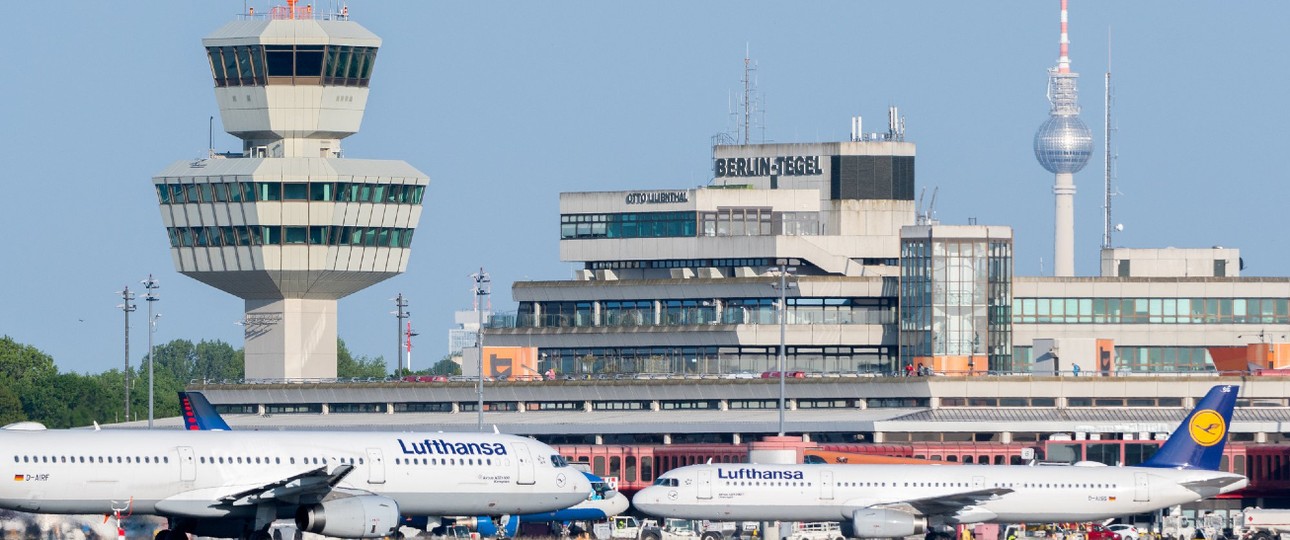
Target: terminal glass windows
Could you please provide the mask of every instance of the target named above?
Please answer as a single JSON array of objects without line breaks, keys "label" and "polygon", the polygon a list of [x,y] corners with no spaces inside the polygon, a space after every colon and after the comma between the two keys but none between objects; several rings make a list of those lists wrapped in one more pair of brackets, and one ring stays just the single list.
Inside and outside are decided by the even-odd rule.
[{"label": "terminal glass windows", "polygon": [[694,212],[643,212],[639,213],[604,214],[566,214],[561,216],[561,239],[630,238],[670,238],[695,236],[696,220]]},{"label": "terminal glass windows", "polygon": [[307,183],[284,183],[282,186],[282,200],[291,200],[302,201],[307,199],[308,185]]}]

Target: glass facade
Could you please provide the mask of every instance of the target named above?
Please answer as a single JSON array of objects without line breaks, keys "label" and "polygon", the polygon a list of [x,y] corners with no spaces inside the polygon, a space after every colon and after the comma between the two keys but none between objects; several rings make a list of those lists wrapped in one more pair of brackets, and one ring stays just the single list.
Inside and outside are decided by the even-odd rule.
[{"label": "glass facade", "polygon": [[561,239],[646,238],[764,236],[786,235],[797,236],[812,236],[822,234],[818,212],[773,212],[770,208],[752,207],[748,208],[721,208],[713,212],[649,212],[602,214],[565,214],[561,216]]},{"label": "glass facade", "polygon": [[[1117,346],[1115,347],[1114,370],[1121,371],[1168,373],[1179,372],[1214,371],[1214,364],[1206,346]],[[1010,369],[1014,371],[1028,371],[1033,361],[1033,346],[1016,346],[1013,352],[1014,365]]]},{"label": "glass facade", "polygon": [[248,226],[172,227],[166,228],[171,247],[218,247],[272,245],[317,245],[409,248],[415,230],[411,228],[349,227],[343,226],[270,226],[252,225]]},{"label": "glass facade", "polygon": [[[577,328],[583,327],[663,326],[718,324],[758,324],[777,325],[775,305],[777,298],[757,298],[689,299],[571,301],[561,302],[521,302],[515,318],[500,317],[496,321],[522,328],[537,327]],[[894,298],[835,298],[800,297],[787,299],[786,325],[829,324],[894,324],[896,317]]]},{"label": "glass facade", "polygon": [[349,202],[392,204],[421,204],[426,186],[417,184],[382,184],[318,181],[311,182],[230,182],[177,183],[156,184],[155,189],[160,204],[192,204],[242,202],[281,201]]},{"label": "glass facade", "polygon": [[[709,374],[758,373],[776,370],[778,365],[778,346],[658,346],[654,347],[622,347],[540,348],[538,371],[553,369],[562,376],[607,378],[620,377],[632,378],[641,374]],[[802,371],[810,373],[885,373],[895,360],[895,348],[879,345],[832,346],[791,346],[787,347],[785,359],[786,371]]]},{"label": "glass facade", "polygon": [[368,86],[374,65],[377,48],[336,45],[263,45],[208,47],[207,53],[216,87],[237,86],[262,86],[268,84],[320,84],[336,86]]},{"label": "glass facade", "polygon": [[1090,324],[1290,324],[1290,299],[1284,298],[1018,298],[1015,302],[1017,307],[1014,323]]},{"label": "glass facade", "polygon": [[900,356],[902,365],[912,365],[916,358],[944,356],[967,357],[971,369],[971,357],[987,356],[990,370],[1004,369],[1011,365],[1011,302],[1012,248],[1011,239],[967,238],[940,238],[930,234],[923,238],[902,238],[901,250],[900,323]]},{"label": "glass facade", "polygon": [[639,213],[597,214],[567,214],[561,216],[561,239],[630,238],[696,237],[696,212],[644,212]]}]

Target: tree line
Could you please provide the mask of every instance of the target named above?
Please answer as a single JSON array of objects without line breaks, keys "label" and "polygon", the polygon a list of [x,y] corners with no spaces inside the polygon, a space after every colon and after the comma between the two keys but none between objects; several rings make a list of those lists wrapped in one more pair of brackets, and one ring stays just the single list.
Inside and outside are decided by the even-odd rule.
[{"label": "tree line", "polygon": [[[21,421],[38,421],[50,428],[62,428],[147,419],[148,403],[147,353],[131,365],[130,418],[125,418],[125,375],[120,367],[96,374],[59,371],[52,357],[36,348],[5,336],[0,339],[0,425]],[[154,347],[154,418],[178,416],[179,408],[177,393],[193,381],[237,381],[244,377],[244,351],[221,341],[193,341],[178,339]],[[383,357],[353,356],[342,340],[338,339],[338,377],[383,378],[388,374]],[[424,373],[451,373],[455,364],[446,359]]]}]

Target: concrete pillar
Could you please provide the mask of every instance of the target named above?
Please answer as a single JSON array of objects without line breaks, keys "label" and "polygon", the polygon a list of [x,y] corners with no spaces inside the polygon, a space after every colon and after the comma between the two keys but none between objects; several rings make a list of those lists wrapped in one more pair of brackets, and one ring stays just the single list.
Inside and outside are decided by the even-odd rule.
[{"label": "concrete pillar", "polygon": [[321,403],[321,414],[325,415],[330,414],[330,409],[329,404],[325,403]]},{"label": "concrete pillar", "polygon": [[663,444],[668,445],[672,444],[672,436],[669,434],[663,434]]},{"label": "concrete pillar", "polygon": [[386,414],[393,414],[394,412],[394,403],[390,402],[385,404],[386,411],[385,409]]},{"label": "concrete pillar", "polygon": [[1076,190],[1073,179],[1073,173],[1056,173],[1053,191],[1055,195],[1054,276],[1061,277],[1067,277],[1074,276],[1074,197]]},{"label": "concrete pillar", "polygon": [[876,431],[873,434],[873,443],[885,443],[885,433]]},{"label": "concrete pillar", "polygon": [[603,445],[604,443],[604,439],[603,435],[599,434],[595,434],[597,435],[594,435],[594,444],[599,445]]}]

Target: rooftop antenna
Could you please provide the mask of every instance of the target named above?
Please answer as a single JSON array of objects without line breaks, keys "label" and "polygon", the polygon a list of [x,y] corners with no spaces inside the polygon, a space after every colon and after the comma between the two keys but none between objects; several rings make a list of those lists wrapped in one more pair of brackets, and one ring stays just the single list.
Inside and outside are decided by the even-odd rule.
[{"label": "rooftop antenna", "polygon": [[[743,91],[738,104],[739,111],[732,114],[738,115],[736,121],[738,125],[736,132],[737,144],[751,144],[752,123],[756,115],[761,112],[758,104],[759,98],[753,72],[757,70],[756,63],[751,61],[749,49],[747,45],[744,60],[744,73],[741,81],[743,85]],[[765,140],[764,127],[764,121],[761,126],[763,142]]]},{"label": "rooftop antenna", "polygon": [[1113,244],[1113,233],[1117,228],[1113,226],[1112,213],[1112,198],[1115,193],[1113,189],[1114,171],[1114,163],[1117,157],[1113,152],[1113,134],[1118,129],[1112,126],[1112,104],[1113,100],[1111,62],[1111,30],[1108,26],[1107,65],[1107,70],[1105,74],[1105,106],[1104,131],[1105,135],[1104,162],[1105,169],[1104,174],[1104,232],[1102,244],[1102,249],[1110,249]]}]

